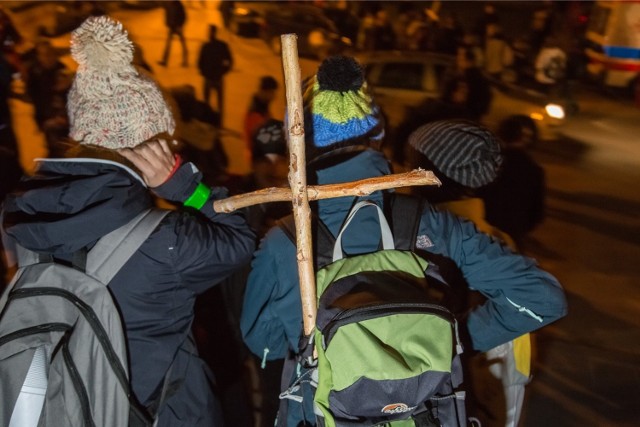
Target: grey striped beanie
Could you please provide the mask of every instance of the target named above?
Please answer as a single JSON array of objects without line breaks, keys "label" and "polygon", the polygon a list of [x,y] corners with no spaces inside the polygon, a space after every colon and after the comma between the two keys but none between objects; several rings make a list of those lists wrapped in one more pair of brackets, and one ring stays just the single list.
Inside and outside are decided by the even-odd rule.
[{"label": "grey striped beanie", "polygon": [[502,161],[499,142],[489,130],[472,122],[463,120],[445,120],[434,122],[424,125],[413,132],[409,137],[409,143],[412,147],[431,161],[438,170],[452,180],[464,186],[472,188],[479,188],[493,181],[496,177]]}]

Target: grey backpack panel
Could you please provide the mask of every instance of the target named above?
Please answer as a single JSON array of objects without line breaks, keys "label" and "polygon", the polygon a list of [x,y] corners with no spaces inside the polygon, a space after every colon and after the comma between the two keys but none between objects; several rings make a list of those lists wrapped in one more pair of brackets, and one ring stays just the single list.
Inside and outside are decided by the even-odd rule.
[{"label": "grey backpack panel", "polygon": [[[127,364],[126,343],[119,313],[106,285],[155,228],[168,211],[150,210],[144,212],[126,225],[102,238],[88,254],[87,273],[56,262],[40,262],[28,252],[19,253],[21,267],[0,300],[0,425],[13,427],[50,426],[94,426],[119,427],[132,425],[130,393]],[[14,409],[16,402],[27,402],[31,414]],[[91,276],[96,271],[101,272],[102,282]],[[96,262],[96,253],[99,260],[108,259],[104,264]],[[38,407],[38,393],[42,396]]]}]

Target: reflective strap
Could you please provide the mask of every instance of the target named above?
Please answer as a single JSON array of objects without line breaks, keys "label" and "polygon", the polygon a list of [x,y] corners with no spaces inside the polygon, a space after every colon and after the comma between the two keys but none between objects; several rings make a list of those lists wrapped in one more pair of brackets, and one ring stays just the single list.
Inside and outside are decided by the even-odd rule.
[{"label": "reflective strap", "polygon": [[37,427],[44,403],[48,384],[47,363],[47,357],[45,349],[42,345],[36,349],[30,366],[13,410],[8,427]]},{"label": "reflective strap", "polygon": [[543,322],[543,318],[527,308],[519,305],[514,302],[508,298],[506,298],[508,302],[518,309],[519,312],[522,312],[528,315],[541,323]]},{"label": "reflective strap", "polygon": [[263,355],[261,363],[261,369],[265,369],[266,368],[266,364],[268,353],[270,352],[269,348],[264,348],[263,353]]},{"label": "reflective strap", "polygon": [[183,206],[191,207],[199,210],[203,207],[209,198],[211,193],[211,189],[206,185],[202,183],[199,183],[195,190],[183,204]]},{"label": "reflective strap", "polygon": [[461,341],[459,335],[459,327],[458,323],[456,319],[454,319],[454,326],[456,345],[456,354],[459,355],[463,353],[464,349],[461,343]]},{"label": "reflective strap", "polygon": [[391,230],[382,210],[379,206],[372,202],[366,200],[357,203],[351,210],[336,239],[333,254],[333,262],[341,259],[345,256],[342,250],[342,235],[358,211],[365,206],[372,206],[377,209],[382,240],[384,250],[391,250],[396,248],[393,240],[393,236]]},{"label": "reflective strap", "polygon": [[[298,375],[296,379],[289,388],[279,394],[279,399],[281,400],[285,399],[292,400],[299,403],[303,402],[303,393],[301,390],[303,383],[308,383],[315,389],[317,389],[318,383],[318,375],[317,368],[314,368],[305,372],[304,374]],[[300,366],[298,363],[298,369]],[[301,394],[295,394],[299,392]]]}]

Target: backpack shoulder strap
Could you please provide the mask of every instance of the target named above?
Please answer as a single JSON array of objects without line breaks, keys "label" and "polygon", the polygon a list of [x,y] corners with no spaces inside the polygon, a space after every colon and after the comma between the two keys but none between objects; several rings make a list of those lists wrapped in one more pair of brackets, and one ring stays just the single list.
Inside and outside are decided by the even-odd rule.
[{"label": "backpack shoulder strap", "polygon": [[296,235],[294,217],[290,214],[278,220],[277,224],[282,230],[291,242],[295,245],[296,243]]},{"label": "backpack shoulder strap", "polygon": [[169,212],[169,210],[149,209],[142,212],[128,223],[102,237],[88,253],[86,264],[86,273],[107,285],[121,268],[149,236],[161,221]]},{"label": "backpack shoulder strap", "polygon": [[[312,214],[312,227],[314,251],[313,256],[316,270],[332,262],[332,253],[335,242],[335,238],[323,222],[318,220],[316,216]],[[296,245],[296,234],[295,223],[293,215],[289,215],[277,221],[278,225],[293,244]]]},{"label": "backpack shoulder strap", "polygon": [[408,195],[395,193],[390,194],[388,201],[391,207],[390,212],[390,219],[392,231],[396,248],[403,250],[414,250],[420,223],[421,216],[425,203],[423,199]]},{"label": "backpack shoulder strap", "polygon": [[[390,223],[396,249],[414,250],[422,213],[425,206],[424,199],[400,193],[390,193],[386,202],[387,219]],[[316,217],[312,216],[312,226],[314,235],[315,253],[317,260],[317,266],[323,266],[331,263],[333,247],[335,243],[335,238],[322,221],[317,221]],[[278,225],[294,245],[296,241],[295,225],[293,215],[288,215],[278,221]]]},{"label": "backpack shoulder strap", "polygon": [[41,258],[38,253],[25,248],[20,245],[16,243],[15,248],[17,263],[18,267],[24,267],[35,264],[41,262]]}]

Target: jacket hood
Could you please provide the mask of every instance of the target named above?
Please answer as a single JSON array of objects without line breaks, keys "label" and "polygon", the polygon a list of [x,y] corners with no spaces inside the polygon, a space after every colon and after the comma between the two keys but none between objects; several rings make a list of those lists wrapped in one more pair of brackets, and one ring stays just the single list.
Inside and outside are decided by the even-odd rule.
[{"label": "jacket hood", "polygon": [[[368,149],[345,161],[329,167],[316,171],[317,181],[319,185],[328,184],[341,183],[376,177],[391,174],[391,168],[389,162],[383,154],[378,150]],[[353,204],[354,197],[342,197],[340,198],[326,199],[318,201],[318,213],[320,217],[334,235],[338,232],[341,225],[348,212]],[[382,193],[378,191],[373,193],[365,198],[378,203],[382,201]]]},{"label": "jacket hood", "polygon": [[90,246],[101,237],[129,221],[140,212],[152,205],[152,200],[142,180],[135,172],[123,165],[108,160],[78,158],[74,159],[44,159],[40,161],[36,175],[21,182],[16,192],[7,196],[3,208],[3,230],[20,245],[33,251],[57,254],[70,254],[84,247]]}]

